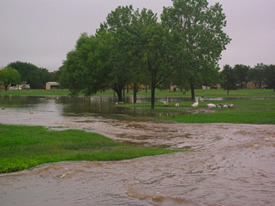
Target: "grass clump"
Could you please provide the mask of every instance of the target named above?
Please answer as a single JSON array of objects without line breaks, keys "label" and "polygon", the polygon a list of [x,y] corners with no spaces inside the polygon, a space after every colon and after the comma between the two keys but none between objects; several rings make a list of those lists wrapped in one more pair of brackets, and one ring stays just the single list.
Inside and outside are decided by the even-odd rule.
[{"label": "grass clump", "polygon": [[3,125],[0,124],[0,173],[7,173],[27,169],[41,164],[53,162],[66,161],[78,161],[82,160],[95,161],[111,161],[136,158],[146,156],[165,154],[180,151],[161,148],[150,148],[126,144],[117,142],[106,137],[95,133],[89,133],[84,131],[78,130],[50,131],[43,127]]}]

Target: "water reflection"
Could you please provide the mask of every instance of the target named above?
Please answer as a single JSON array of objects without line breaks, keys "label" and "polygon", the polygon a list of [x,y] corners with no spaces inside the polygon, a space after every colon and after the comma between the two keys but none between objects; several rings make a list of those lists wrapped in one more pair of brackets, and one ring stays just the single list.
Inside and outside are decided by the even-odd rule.
[{"label": "water reflection", "polygon": [[38,104],[42,104],[47,102],[47,99],[42,97],[26,96],[0,96],[0,105],[1,107],[10,108],[21,108],[32,107]]},{"label": "water reflection", "polygon": [[[115,97],[51,97],[17,96],[0,96],[0,107],[8,109],[16,109],[22,112],[22,113],[27,112],[37,113],[46,112],[52,112],[56,113],[61,116],[85,116],[89,115],[94,116],[103,116],[109,118],[131,118],[139,116],[141,117],[168,116],[172,115],[168,112],[164,113],[159,112],[143,111],[128,107],[120,107],[116,106],[117,98]],[[138,103],[143,103],[150,102],[150,98],[138,98]],[[132,97],[125,97],[123,101],[126,103],[132,103],[133,101]],[[174,102],[182,100],[182,98],[172,98],[168,101]],[[164,98],[157,98],[156,101],[162,101]]]}]

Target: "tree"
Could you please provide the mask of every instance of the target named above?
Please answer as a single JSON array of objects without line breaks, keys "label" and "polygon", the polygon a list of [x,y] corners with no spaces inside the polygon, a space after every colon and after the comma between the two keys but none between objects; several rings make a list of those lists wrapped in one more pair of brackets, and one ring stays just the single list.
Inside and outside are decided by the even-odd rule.
[{"label": "tree", "polygon": [[109,44],[111,53],[109,57],[108,66],[110,68],[109,73],[109,84],[113,90],[117,93],[119,101],[122,101],[122,91],[128,84],[133,83],[134,85],[134,98],[135,100],[137,90],[136,88],[138,83],[137,79],[137,68],[140,68],[134,63],[135,59],[134,52],[136,38],[135,33],[135,25],[138,12],[133,10],[132,6],[127,6],[123,7],[119,6],[115,10],[108,14],[106,20],[107,21],[100,25],[100,28],[97,32],[97,34],[108,33],[112,36],[111,41],[107,44]]},{"label": "tree", "polygon": [[75,49],[67,53],[67,57],[63,64],[59,69],[60,73],[59,77],[61,85],[69,89],[71,96],[77,96],[81,91],[87,96],[97,92],[101,85],[99,81],[103,78],[95,78],[95,74],[97,70],[96,66],[100,64],[99,60],[95,61],[93,60],[98,54],[100,50],[97,50],[98,46],[98,39],[94,36],[89,36],[84,32],[77,41]]},{"label": "tree", "polygon": [[161,85],[165,83],[166,80],[174,74],[176,67],[175,67],[178,55],[180,55],[179,48],[180,42],[182,41],[180,36],[176,32],[172,31],[172,32],[166,27],[160,23],[156,23],[155,25],[149,25],[144,28],[141,39],[141,42],[143,42],[143,49],[139,52],[141,52],[143,57],[142,61],[146,70],[145,72],[149,75],[151,84],[151,109],[154,109],[155,101],[155,89],[161,87]]},{"label": "tree", "polygon": [[172,29],[179,31],[185,40],[185,45],[181,48],[184,55],[183,59],[179,59],[181,65],[178,69],[184,70],[180,73],[184,73],[189,80],[192,95],[192,99],[195,99],[195,94],[194,89],[201,81],[201,74],[206,70],[209,71],[203,73],[209,74],[217,69],[217,63],[221,56],[221,52],[225,50],[225,46],[230,42],[230,39],[223,29],[226,25],[225,15],[222,11],[221,4],[217,3],[213,6],[208,7],[208,3],[207,0],[173,0],[173,7],[168,7],[164,8],[161,18],[163,23]]},{"label": "tree", "polygon": [[240,84],[240,88],[244,88],[243,82],[244,83],[246,84],[248,82],[248,78],[249,70],[250,69],[249,66],[244,65],[240,64],[236,64],[238,65],[235,65],[233,69],[236,75],[237,79]]},{"label": "tree", "polygon": [[222,84],[221,85],[226,91],[227,89],[227,95],[228,95],[230,90],[238,88],[236,86],[237,82],[237,78],[236,77],[233,69],[229,65],[225,65],[222,72],[221,73]]},{"label": "tree", "polygon": [[20,83],[20,79],[21,79],[20,75],[18,71],[10,67],[5,67],[5,68],[0,70],[0,81],[2,81],[4,85],[5,89],[6,92],[8,87],[11,84],[16,84]]},{"label": "tree", "polygon": [[265,72],[265,82],[268,86],[268,87],[273,89],[274,93],[275,91],[275,65],[268,65],[267,67],[266,65]]},{"label": "tree", "polygon": [[262,87],[262,83],[264,82],[265,74],[264,76],[264,71],[266,67],[267,66],[262,63],[258,64],[251,69],[249,71],[248,78],[250,81],[254,81],[258,83],[259,83],[261,89]]}]

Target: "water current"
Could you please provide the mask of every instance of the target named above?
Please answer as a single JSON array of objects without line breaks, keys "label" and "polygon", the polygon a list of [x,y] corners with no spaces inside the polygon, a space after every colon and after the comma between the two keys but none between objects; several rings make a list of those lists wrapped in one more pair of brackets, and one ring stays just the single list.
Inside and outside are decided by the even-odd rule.
[{"label": "water current", "polygon": [[0,97],[0,107],[6,108],[0,111],[0,123],[7,124],[40,125],[51,127],[64,127],[82,129],[93,132],[97,132],[119,141],[130,142],[147,146],[158,146],[170,148],[188,148],[193,150],[189,152],[179,153],[112,162],[87,161],[75,162],[63,162],[43,165],[27,170],[14,173],[0,175],[0,206],[13,206],[17,205],[26,206],[38,205],[43,206],[57,205],[61,206],[80,205],[187,205],[195,206],[200,205],[275,205],[275,125],[225,124],[187,124],[154,122],[149,119],[141,121],[134,120],[133,116],[137,115],[132,110],[115,108],[112,100],[99,98],[89,101],[47,98]]}]

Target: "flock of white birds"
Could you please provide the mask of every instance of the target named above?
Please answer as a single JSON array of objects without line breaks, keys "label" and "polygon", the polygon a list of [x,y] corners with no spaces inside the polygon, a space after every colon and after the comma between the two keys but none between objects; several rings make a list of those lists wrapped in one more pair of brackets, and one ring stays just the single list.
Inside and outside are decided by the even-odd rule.
[{"label": "flock of white birds", "polygon": [[[216,104],[211,103],[207,104],[208,109],[212,109],[218,107],[219,109],[226,108],[233,108],[234,106],[234,104],[227,104],[229,103],[225,104]],[[192,109],[196,109],[199,105],[199,103],[200,97],[197,97],[196,100],[196,102],[191,105],[194,108]],[[168,105],[169,102],[168,97],[166,101],[162,101],[165,106],[169,106]],[[176,107],[178,108],[180,106],[179,103],[176,103],[175,106]]]}]

